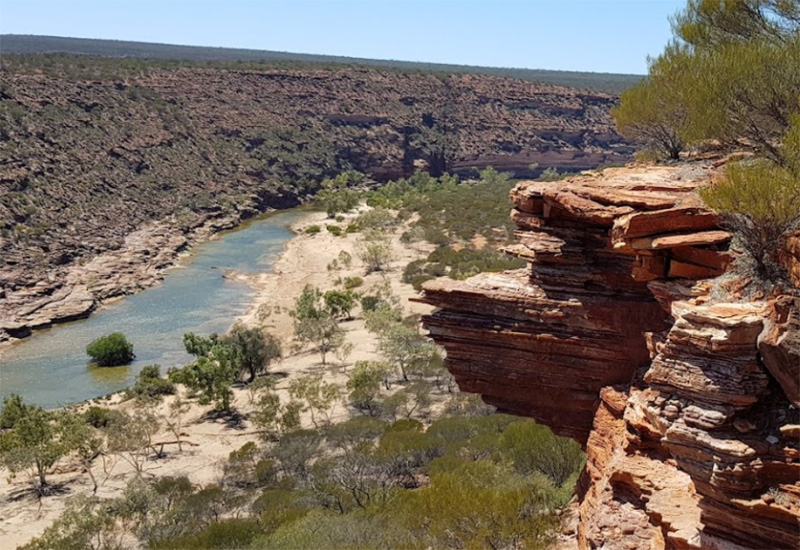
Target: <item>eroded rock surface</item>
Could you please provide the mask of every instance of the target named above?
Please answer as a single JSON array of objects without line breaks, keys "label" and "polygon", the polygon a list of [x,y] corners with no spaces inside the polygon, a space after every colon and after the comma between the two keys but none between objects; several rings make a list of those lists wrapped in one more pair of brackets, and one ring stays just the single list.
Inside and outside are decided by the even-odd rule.
[{"label": "eroded rock surface", "polygon": [[712,298],[713,278],[723,273],[732,257],[727,248],[731,237],[697,198],[695,189],[710,178],[712,166],[699,163],[685,166],[611,169],[558,182],[522,182],[512,192],[519,242],[506,251],[530,262],[527,270],[475,276],[465,281],[436,280],[425,284],[422,300],[441,308],[423,320],[433,338],[447,349],[447,365],[465,391],[477,392],[502,410],[530,417],[578,440],[587,450],[587,464],[579,485],[579,546],[584,549],[797,548],[800,543],[800,421],[797,408],[800,395],[800,311],[796,299],[784,297],[765,303],[722,303]]}]

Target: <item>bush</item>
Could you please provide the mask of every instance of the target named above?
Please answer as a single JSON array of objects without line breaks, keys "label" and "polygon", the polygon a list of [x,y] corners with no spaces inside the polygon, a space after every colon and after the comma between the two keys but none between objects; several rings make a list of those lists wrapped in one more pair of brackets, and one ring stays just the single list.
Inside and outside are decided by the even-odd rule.
[{"label": "bush", "polygon": [[308,227],[303,231],[307,234],[311,235],[316,234],[321,232],[321,227],[318,225],[312,225]]},{"label": "bush", "polygon": [[382,305],[387,303],[384,300],[377,296],[373,295],[365,295],[360,298],[362,309],[366,312],[370,312],[374,311]]},{"label": "bush", "polygon": [[337,225],[326,225],[326,230],[334,236],[342,236],[343,232],[341,227]]},{"label": "bush", "polygon": [[136,382],[133,387],[129,388],[126,392],[127,397],[146,400],[156,400],[165,395],[171,395],[175,393],[175,385],[169,380],[160,376],[160,365],[150,365],[143,368],[137,376]]},{"label": "bush", "polygon": [[344,287],[348,290],[362,286],[364,281],[361,277],[346,277],[343,282]]},{"label": "bush", "polygon": [[726,166],[724,179],[715,185],[700,190],[701,196],[708,205],[722,215],[725,224],[734,231],[746,254],[754,261],[756,274],[760,281],[777,282],[787,276],[781,265],[779,256],[785,241],[795,230],[800,228],[800,179],[789,170],[765,159],[733,163]]},{"label": "bush", "polygon": [[92,362],[100,366],[114,366],[125,365],[134,360],[133,346],[121,332],[115,332],[97,339],[91,342],[86,349],[87,354],[92,358]]},{"label": "bush", "polygon": [[83,417],[86,423],[96,428],[105,428],[112,421],[113,415],[112,411],[107,408],[96,406],[91,406],[83,413]]}]

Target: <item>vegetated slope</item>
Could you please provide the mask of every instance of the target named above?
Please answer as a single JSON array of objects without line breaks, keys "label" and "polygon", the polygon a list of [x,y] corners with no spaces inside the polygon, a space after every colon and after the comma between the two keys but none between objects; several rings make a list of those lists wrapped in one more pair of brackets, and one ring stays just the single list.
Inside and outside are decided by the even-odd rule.
[{"label": "vegetated slope", "polygon": [[211,218],[232,217],[238,219],[268,208],[295,204],[299,196],[314,191],[319,180],[352,167],[381,180],[407,175],[420,166],[436,170],[469,170],[489,164],[525,175],[531,162],[570,170],[625,160],[631,149],[615,134],[608,112],[615,97],[509,79],[470,75],[405,74],[371,69],[321,70],[234,70],[211,68],[160,67],[146,61],[79,58],[67,56],[5,57],[0,99],[0,311],[9,293],[38,285],[31,294],[48,295],[60,288],[59,273],[65,268],[122,245],[124,237],[152,221],[170,218],[173,225],[186,231]]},{"label": "vegetated slope", "polygon": [[82,55],[204,62],[295,64],[325,64],[331,67],[340,66],[353,66],[389,68],[406,71],[420,71],[453,74],[474,74],[515,78],[536,82],[618,94],[643,79],[641,75],[473,66],[405,61],[372,59],[245,49],[192,46],[111,40],[29,35],[0,35],[0,49],[7,54],[24,54],[61,53]]}]

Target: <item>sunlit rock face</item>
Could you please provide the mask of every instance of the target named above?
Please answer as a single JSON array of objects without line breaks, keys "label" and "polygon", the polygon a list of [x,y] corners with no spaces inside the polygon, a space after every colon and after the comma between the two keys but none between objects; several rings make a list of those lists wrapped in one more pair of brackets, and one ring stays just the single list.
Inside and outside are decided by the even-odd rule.
[{"label": "sunlit rock face", "polygon": [[476,392],[503,411],[528,416],[581,443],[587,451],[587,464],[578,488],[580,498],[578,540],[581,548],[627,549],[738,548],[797,548],[800,540],[800,420],[797,408],[800,397],[800,311],[797,300],[785,296],[765,302],[722,303],[712,298],[713,278],[724,273],[732,257],[728,250],[731,236],[697,198],[695,189],[710,179],[714,166],[700,163],[679,166],[618,168],[553,182],[522,182],[511,192],[519,240],[505,251],[529,261],[529,269],[480,275],[464,281],[438,280],[425,283],[422,300],[440,308],[423,320],[433,339],[447,350],[447,365],[464,391]]}]

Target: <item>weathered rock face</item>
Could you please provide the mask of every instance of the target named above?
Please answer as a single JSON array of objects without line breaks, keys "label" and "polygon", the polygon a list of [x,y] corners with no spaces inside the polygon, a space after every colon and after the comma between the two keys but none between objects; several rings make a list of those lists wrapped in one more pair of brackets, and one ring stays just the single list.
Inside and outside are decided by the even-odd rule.
[{"label": "weathered rock face", "polygon": [[677,167],[615,169],[553,183],[523,182],[512,192],[519,242],[506,251],[530,261],[529,270],[481,275],[465,281],[436,280],[425,284],[422,300],[441,308],[424,319],[432,337],[447,350],[447,365],[465,391],[477,392],[502,410],[528,416],[578,440],[587,450],[587,464],[578,489],[580,500],[579,544],[583,548],[626,549],[738,548],[796,548],[800,542],[800,424],[797,407],[800,394],[800,303],[786,297],[767,303],[719,303],[711,299],[712,278],[724,272],[731,258],[727,250],[730,235],[718,227],[716,217],[700,205],[693,190],[709,178],[711,167],[700,164]]}]

